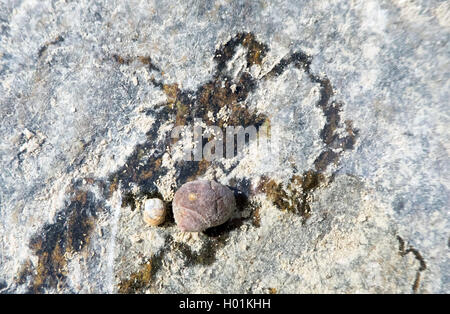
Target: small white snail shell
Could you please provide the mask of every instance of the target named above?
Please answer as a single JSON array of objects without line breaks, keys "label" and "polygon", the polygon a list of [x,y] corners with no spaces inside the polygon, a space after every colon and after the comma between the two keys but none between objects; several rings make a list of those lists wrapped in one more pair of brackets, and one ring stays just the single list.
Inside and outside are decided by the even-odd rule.
[{"label": "small white snail shell", "polygon": [[149,199],[145,200],[144,206],[143,219],[146,224],[153,226],[157,226],[163,223],[165,219],[166,215],[166,210],[163,201],[157,198],[151,198],[153,199]]}]

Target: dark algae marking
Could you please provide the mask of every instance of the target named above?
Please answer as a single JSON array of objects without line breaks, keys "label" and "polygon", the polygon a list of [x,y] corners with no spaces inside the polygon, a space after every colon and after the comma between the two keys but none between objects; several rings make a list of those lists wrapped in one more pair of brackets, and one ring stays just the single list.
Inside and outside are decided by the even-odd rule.
[{"label": "dark algae marking", "polygon": [[169,136],[161,141],[157,141],[158,130],[164,121],[168,119],[168,115],[167,108],[158,108],[157,111],[152,112],[160,117],[155,122],[147,133],[148,140],[142,144],[138,144],[124,165],[117,171],[111,175],[108,180],[110,188],[110,195],[120,187],[124,190],[124,206],[131,205],[134,210],[134,200],[136,196],[131,192],[130,188],[132,183],[138,184],[142,191],[149,193],[156,192],[157,188],[154,184],[157,178],[168,171],[162,167],[162,157],[166,147],[169,143],[170,138]]},{"label": "dark algae marking", "polygon": [[127,278],[121,281],[118,285],[118,292],[126,294],[143,293],[149,289],[151,290],[155,288],[153,285],[157,271],[162,267],[162,262],[168,252],[175,252],[177,257],[183,260],[186,267],[197,265],[211,265],[216,259],[215,255],[218,250],[225,246],[226,236],[210,237],[204,241],[201,248],[197,251],[193,250],[190,246],[184,243],[175,241],[172,236],[167,235],[165,239],[165,243],[161,250],[150,258],[140,266],[139,270],[133,273]]},{"label": "dark algae marking", "polygon": [[136,61],[147,67],[151,71],[156,70],[154,71],[160,72],[160,69],[156,66],[153,63],[150,57],[148,56],[142,56],[132,57],[124,56],[117,54],[112,54],[112,59],[116,62],[122,65],[129,65],[132,63]]},{"label": "dark algae marking", "polygon": [[302,52],[295,52],[282,59],[265,75],[264,79],[269,79],[281,75],[290,64],[291,64],[300,69],[306,70],[308,74],[310,71],[310,66],[312,59],[311,57]]},{"label": "dark algae marking", "polygon": [[320,136],[326,147],[316,159],[314,163],[316,171],[321,172],[325,171],[330,164],[338,162],[339,158],[343,151],[353,149],[358,134],[358,130],[353,128],[352,120],[345,120],[345,128],[347,135],[342,138],[336,131],[341,125],[340,113],[343,107],[342,103],[335,101],[331,101],[334,92],[331,83],[328,78],[319,76],[312,73],[310,66],[313,58],[302,52],[295,52],[284,58],[269,71],[264,77],[265,80],[282,74],[290,64],[306,72],[311,82],[319,84],[320,88],[320,98],[317,105],[322,111],[326,119],[326,122],[322,130],[320,130]]},{"label": "dark algae marking", "polygon": [[189,245],[181,242],[173,242],[173,249],[179,253],[184,261],[185,266],[200,265],[208,266],[213,264],[216,259],[215,255],[216,255],[217,250],[225,246],[225,237],[221,236],[215,238],[209,238],[203,242],[202,246],[198,252],[192,250]]},{"label": "dark algae marking", "polygon": [[404,240],[399,236],[397,236],[397,240],[399,241],[399,253],[402,257],[405,256],[410,253],[414,255],[415,259],[419,262],[419,267],[416,272],[416,276],[412,286],[412,291],[413,293],[417,293],[419,289],[420,285],[421,277],[421,273],[427,269],[426,263],[419,251],[411,246],[407,246],[405,240]]},{"label": "dark algae marking", "polygon": [[314,189],[318,187],[321,182],[325,182],[326,177],[322,174],[330,164],[337,164],[341,155],[344,151],[353,149],[359,131],[354,128],[351,120],[345,121],[345,130],[347,134],[343,137],[337,133],[337,129],[342,126],[340,117],[340,113],[343,107],[342,103],[331,100],[334,93],[331,83],[328,78],[319,76],[312,73],[311,68],[312,57],[302,52],[294,52],[285,57],[276,64],[263,78],[267,80],[280,75],[291,65],[306,72],[311,82],[319,84],[320,88],[320,97],[317,105],[322,111],[326,119],[325,125],[320,131],[320,137],[325,145],[324,149],[319,155],[314,162],[315,169],[306,171],[301,176],[295,175],[290,178],[287,187],[268,178],[263,178],[259,188],[263,190],[276,206],[280,209],[299,214],[306,219],[310,216],[310,207],[308,203],[308,199]]},{"label": "dark algae marking", "polygon": [[93,231],[98,212],[102,210],[103,205],[96,200],[94,195],[90,192],[79,189],[75,189],[71,194],[71,198],[66,203],[66,207],[57,214],[54,222],[44,226],[42,231],[31,239],[30,243],[30,247],[38,257],[38,262],[36,266],[33,266],[29,263],[25,264],[18,277],[18,284],[24,284],[26,279],[31,273],[32,277],[31,285],[29,291],[35,293],[39,293],[43,292],[45,288],[57,288],[64,284],[66,278],[67,254],[79,252],[89,244],[91,232]]},{"label": "dark algae marking", "polygon": [[21,266],[19,271],[15,277],[15,282],[20,285],[22,285],[26,283],[29,277],[30,277],[33,275],[32,268],[33,270],[33,266],[31,260],[26,260]]},{"label": "dark algae marking", "polygon": [[238,33],[219,49],[215,52],[214,59],[217,64],[217,73],[221,73],[225,68],[228,61],[232,59],[236,51],[236,48],[241,45],[246,48],[247,48],[248,52],[246,55],[247,62],[250,66],[256,64],[261,64],[262,60],[266,55],[268,51],[268,47],[264,44],[257,41],[255,37],[252,33]]},{"label": "dark algae marking", "polygon": [[144,293],[146,289],[150,287],[154,279],[156,273],[162,265],[162,261],[165,255],[168,252],[170,244],[174,241],[170,235],[166,237],[164,246],[159,252],[143,263],[138,271],[131,274],[128,278],[121,281],[118,285],[118,292],[124,294],[129,294]]},{"label": "dark algae marking", "polygon": [[60,35],[57,37],[52,41],[46,43],[39,49],[38,53],[38,57],[41,58],[43,55],[51,45],[56,45],[64,41],[64,37],[61,35]]},{"label": "dark algae marking", "polygon": [[288,183],[286,186],[282,183],[277,183],[275,180],[267,178],[263,178],[260,183],[258,189],[265,193],[268,197],[279,209],[300,215],[306,220],[310,215],[311,209],[309,203],[309,197],[314,190],[319,187],[321,183],[325,182],[325,178],[323,174],[310,170],[301,175],[295,175],[290,178]]},{"label": "dark algae marking", "polygon": [[130,275],[128,279],[121,281],[118,286],[118,292],[124,294],[143,293],[145,288],[150,284],[153,277],[156,272],[153,267],[152,258],[146,262],[147,263],[142,264],[140,270]]}]

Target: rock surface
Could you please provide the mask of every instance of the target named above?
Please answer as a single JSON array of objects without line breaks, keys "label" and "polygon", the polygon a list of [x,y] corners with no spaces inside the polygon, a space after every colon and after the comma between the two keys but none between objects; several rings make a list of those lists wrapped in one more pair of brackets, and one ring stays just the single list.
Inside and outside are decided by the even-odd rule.
[{"label": "rock surface", "polygon": [[[0,2],[0,292],[5,293],[202,293],[345,293],[364,292],[387,293],[449,293],[449,177],[450,7],[446,1],[335,1],[331,3],[303,1],[90,1],[61,1],[13,0]],[[238,209],[227,224],[199,233],[183,233],[177,229],[172,216],[160,227],[146,226],[142,219],[142,200],[158,196],[170,205],[177,187],[196,179],[213,179],[236,190]],[[277,138],[278,150],[262,151],[254,141],[232,159],[182,161],[183,140],[175,141],[170,134],[176,126],[193,125],[202,128],[239,126],[270,130],[271,140]]]}]

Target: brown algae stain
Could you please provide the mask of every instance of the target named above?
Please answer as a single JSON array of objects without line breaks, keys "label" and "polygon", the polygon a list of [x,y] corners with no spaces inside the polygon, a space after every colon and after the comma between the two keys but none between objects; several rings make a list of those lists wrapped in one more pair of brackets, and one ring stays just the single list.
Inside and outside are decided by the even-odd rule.
[{"label": "brown algae stain", "polygon": [[165,240],[165,244],[161,250],[140,266],[138,270],[130,275],[125,279],[121,280],[118,286],[118,292],[127,294],[136,293],[143,293],[150,289],[150,292],[154,287],[156,272],[163,266],[162,261],[169,252],[175,253],[177,257],[183,260],[186,267],[194,265],[211,265],[215,260],[216,252],[223,247],[224,247],[226,238],[225,236],[210,237],[204,241],[202,246],[199,251],[194,251],[188,244],[180,242],[174,241],[172,236],[168,235]]},{"label": "brown algae stain", "polygon": [[37,265],[34,267],[30,264],[28,264],[27,270],[22,270],[19,276],[19,281],[23,283],[24,278],[23,274],[32,273],[32,278],[31,285],[29,288],[30,292],[37,293],[43,292],[45,288],[58,288],[65,282],[68,256],[76,252],[80,252],[89,245],[90,237],[95,225],[97,214],[101,209],[103,205],[96,201],[94,195],[90,192],[76,189],[65,208],[57,214],[55,222],[44,226],[42,232],[34,236],[30,242],[30,247],[38,257]]},{"label": "brown algae stain", "polygon": [[272,201],[275,206],[281,210],[290,212],[301,216],[306,219],[310,216],[310,207],[308,198],[314,190],[320,186],[320,184],[326,182],[325,176],[323,174],[309,170],[300,176],[296,175],[291,177],[286,186],[282,183],[277,183],[274,179],[263,178],[259,185],[258,189],[266,194],[268,198]]},{"label": "brown algae stain", "polygon": [[419,262],[419,266],[417,270],[416,269],[416,274],[415,279],[412,286],[412,292],[414,293],[418,293],[420,286],[421,279],[422,275],[422,272],[426,270],[427,268],[426,262],[422,256],[419,251],[411,246],[406,247],[406,243],[404,239],[399,236],[397,236],[397,240],[399,241],[399,254],[403,257],[410,253],[412,253],[417,261]]},{"label": "brown algae stain", "polygon": [[152,260],[150,260],[143,264],[140,269],[136,272],[131,274],[128,279],[121,281],[118,286],[118,292],[124,294],[129,294],[139,292],[144,292],[143,289],[147,287],[150,283],[153,276],[155,272],[152,266]]}]

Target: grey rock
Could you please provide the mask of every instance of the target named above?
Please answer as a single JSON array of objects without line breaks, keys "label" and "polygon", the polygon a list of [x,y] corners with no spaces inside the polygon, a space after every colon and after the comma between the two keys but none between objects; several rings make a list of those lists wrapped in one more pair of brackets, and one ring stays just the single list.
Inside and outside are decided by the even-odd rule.
[{"label": "grey rock", "polygon": [[[0,291],[16,293],[213,292],[233,293],[367,292],[382,293],[449,293],[449,105],[449,3],[444,1],[337,1],[330,3],[304,1],[137,1],[114,3],[109,1],[83,0],[77,2],[13,0],[0,2]],[[142,199],[158,196],[170,204],[177,188],[191,179],[214,180],[242,191],[237,210],[226,225],[205,233],[182,233],[169,218],[161,227],[147,227],[142,220]],[[253,142],[236,157],[204,163],[180,161],[183,141],[174,142],[170,135],[175,126],[192,124],[195,118],[202,118],[205,125],[269,127],[278,142],[279,151],[263,151]]]}]

